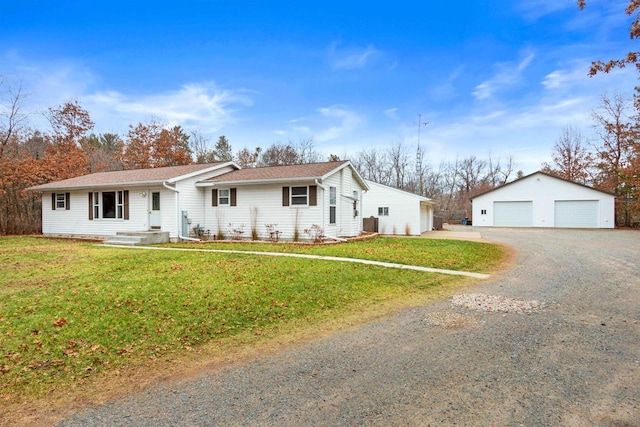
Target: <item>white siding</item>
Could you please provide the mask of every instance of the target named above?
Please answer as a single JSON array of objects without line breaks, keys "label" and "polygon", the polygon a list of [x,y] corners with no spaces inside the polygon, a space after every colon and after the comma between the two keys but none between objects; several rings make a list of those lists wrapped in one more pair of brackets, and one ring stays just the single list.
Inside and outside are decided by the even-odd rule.
[{"label": "white siding", "polygon": [[[362,231],[361,218],[353,216],[353,190],[362,192],[362,187],[353,180],[351,168],[344,168],[325,179],[319,186],[313,181],[288,185],[284,183],[279,184],[227,185],[222,183],[213,188],[236,188],[236,196],[237,206],[212,206],[212,187],[204,188],[204,220],[200,223],[213,234],[219,235],[221,229],[225,237],[229,237],[229,229],[243,227],[243,237],[251,238],[252,224],[255,224],[259,239],[269,239],[265,224],[276,224],[282,239],[289,240],[293,239],[297,215],[297,229],[300,240],[307,240],[310,236],[303,231],[314,225],[320,226],[327,237],[350,237],[358,235]],[[303,186],[317,186],[317,205],[300,207],[290,206],[282,206],[282,187],[287,186]],[[329,224],[330,196],[329,187],[336,187],[336,224]]]},{"label": "white siding", "polygon": [[[148,200],[146,188],[136,187],[127,189],[129,193],[129,220],[119,219],[106,219],[100,218],[89,221],[89,190],[69,191],[70,199],[69,210],[61,209],[52,210],[51,197],[52,192],[43,192],[42,214],[43,234],[48,235],[78,235],[102,237],[114,236],[118,231],[141,231],[147,229],[148,217]],[[103,188],[99,191],[121,191],[125,188]],[[55,193],[62,193],[62,190]]]},{"label": "white siding", "polygon": [[[282,184],[254,185],[236,185],[237,206],[212,207],[211,187],[196,187],[197,182],[233,170],[229,167],[205,173],[198,173],[169,185],[173,190],[160,185],[142,187],[89,189],[70,192],[70,210],[51,210],[51,192],[44,193],[43,214],[43,234],[68,234],[101,236],[108,237],[120,231],[144,231],[149,229],[149,216],[152,192],[156,191],[161,193],[161,230],[170,232],[170,238],[175,239],[182,234],[182,211],[187,211],[191,222],[189,232],[198,224],[215,234],[219,234],[220,228],[226,235],[229,224],[236,228],[244,225],[244,237],[251,238],[251,224],[255,223],[260,238],[267,238],[265,224],[276,223],[283,239],[293,239],[296,224],[300,240],[310,237],[303,231],[316,224],[323,228],[325,235],[333,237],[358,235],[361,230],[361,216],[353,217],[353,190],[362,193],[362,187],[355,181],[351,167],[343,168],[326,179],[320,186],[313,181],[301,183],[296,182],[293,186],[317,186],[317,206],[282,206]],[[89,220],[88,194],[90,190],[97,191],[129,190],[129,220],[119,219],[103,219]],[[329,186],[337,187],[337,224],[329,227]],[[215,188],[230,188],[221,185]],[[253,211],[258,214],[253,218]]]},{"label": "white siding", "polygon": [[597,213],[598,218],[596,227],[601,228],[614,228],[614,196],[587,187],[572,183],[541,173],[536,173],[477,197],[473,198],[473,214],[472,218],[474,226],[494,226],[494,202],[500,202],[531,201],[531,227],[554,227],[563,226],[562,222],[556,225],[556,201],[598,201]]},{"label": "white siding", "polygon": [[170,238],[175,239],[182,233],[182,211],[187,211],[188,216],[191,220],[191,227],[195,227],[198,224],[204,224],[205,220],[204,202],[205,190],[194,185],[198,182],[234,170],[230,165],[210,172],[196,175],[179,181],[175,183],[175,187],[178,192],[163,188],[162,197],[162,231],[170,231]]},{"label": "white siding", "polygon": [[341,180],[341,185],[338,189],[338,197],[340,200],[340,207],[338,210],[340,217],[341,217],[339,221],[341,226],[338,233],[339,236],[348,236],[352,234],[351,227],[353,215],[352,210],[352,192],[351,188],[352,176],[350,168],[344,168],[340,170]]},{"label": "white siding", "polygon": [[[325,213],[324,218],[324,227],[325,235],[332,237],[338,237],[346,234],[345,232],[348,228],[347,224],[343,223],[344,219],[340,213],[344,208],[345,200],[341,196],[342,175],[340,173],[336,173],[323,181],[323,185],[326,189],[323,199],[324,204],[323,211]],[[334,186],[336,189],[336,224],[329,224],[330,193],[329,188]]]},{"label": "white siding", "polygon": [[[66,191],[70,193],[70,210],[51,210],[51,192],[44,192],[42,214],[43,234],[60,235],[81,235],[107,237],[114,235],[118,232],[137,231],[145,231],[149,229],[149,215],[152,191],[159,191],[161,195],[161,230],[170,232],[170,238],[177,238],[181,221],[178,210],[186,210],[195,215],[194,219],[196,223],[200,220],[204,221],[203,197],[197,193],[205,193],[200,189],[195,187],[196,182],[230,171],[233,167],[229,166],[224,168],[205,173],[197,174],[189,178],[176,182],[176,188],[181,193],[178,197],[175,192],[160,185],[154,186],[142,186],[122,187],[118,186],[93,189]],[[129,190],[129,220],[119,219],[105,219],[101,218],[89,220],[88,192],[124,191]],[[59,193],[65,192],[60,189]]]},{"label": "white siding", "polygon": [[420,215],[420,228],[421,234],[428,231],[432,231],[433,227],[433,209],[431,205],[421,204],[420,209],[421,214]]},{"label": "white siding", "polygon": [[[432,210],[428,206],[420,207],[428,199],[410,193],[370,181],[366,181],[370,188],[363,196],[362,211],[362,218],[378,217],[378,229],[380,234],[413,235],[419,235],[425,231],[430,231],[432,227]],[[379,207],[388,208],[388,216],[378,214]]]},{"label": "white siding", "polygon": [[[282,233],[280,238],[290,240],[294,237],[295,224],[297,216],[299,239],[305,239],[309,238],[303,231],[312,225],[321,223],[321,207],[320,198],[322,193],[318,190],[318,206],[305,206],[301,207],[287,206],[282,206],[282,185],[276,184],[269,185],[257,185],[235,186],[237,206],[212,206],[212,188],[205,188],[204,228],[219,236],[221,228],[226,238],[230,237],[228,228],[243,228],[245,238],[251,238],[252,223],[254,223],[260,239],[269,239],[265,224],[277,224],[277,229]],[[313,181],[309,182],[297,185],[314,185]],[[215,188],[230,188],[227,186],[221,185]],[[251,219],[255,211],[255,220]]]},{"label": "white siding", "polygon": [[[362,231],[362,188],[357,182],[353,181],[351,193],[352,197],[357,198],[355,201],[356,207],[355,213],[353,207],[354,200],[351,201],[351,231],[350,235],[359,235]],[[356,192],[354,195],[354,191]]]}]

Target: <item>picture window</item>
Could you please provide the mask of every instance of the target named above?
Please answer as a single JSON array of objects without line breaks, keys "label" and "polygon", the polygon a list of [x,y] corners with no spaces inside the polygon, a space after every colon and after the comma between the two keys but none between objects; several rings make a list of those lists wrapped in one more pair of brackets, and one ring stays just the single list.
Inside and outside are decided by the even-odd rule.
[{"label": "picture window", "polygon": [[102,192],[102,218],[107,219],[122,219],[124,210],[124,202],[123,191],[114,191],[110,192]]}]

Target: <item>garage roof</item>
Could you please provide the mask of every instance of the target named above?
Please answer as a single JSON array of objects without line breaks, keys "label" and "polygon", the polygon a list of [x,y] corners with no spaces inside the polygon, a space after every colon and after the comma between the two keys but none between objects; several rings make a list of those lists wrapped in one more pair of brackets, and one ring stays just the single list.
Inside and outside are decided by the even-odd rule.
[{"label": "garage roof", "polygon": [[533,173],[523,177],[500,186],[476,195],[470,198],[472,199],[482,196],[510,185],[521,181],[531,177],[538,174],[544,175],[549,177],[570,183],[579,186],[587,188],[591,190],[600,192],[609,195],[615,196],[615,194],[586,185],[582,184],[566,179],[560,177],[552,174],[541,171],[537,171]]}]

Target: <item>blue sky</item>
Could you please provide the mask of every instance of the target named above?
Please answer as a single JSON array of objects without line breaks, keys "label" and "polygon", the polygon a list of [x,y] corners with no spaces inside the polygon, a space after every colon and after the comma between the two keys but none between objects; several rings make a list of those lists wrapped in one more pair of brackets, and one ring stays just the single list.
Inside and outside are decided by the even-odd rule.
[{"label": "blue sky", "polygon": [[0,75],[23,81],[33,124],[42,123],[41,111],[75,98],[90,112],[98,132],[115,132],[125,135],[128,125],[155,118],[205,133],[214,143],[219,135],[226,135],[234,150],[313,138],[317,151],[349,157],[365,149],[386,149],[401,142],[412,154],[418,146],[418,114],[422,115],[421,145],[430,164],[476,154],[479,158],[514,156],[518,167],[528,174],[550,159],[553,145],[565,126],[574,126],[586,136],[592,135],[590,115],[604,91],[630,97],[638,75],[632,68],[590,78],[587,74],[591,60],[617,58],[636,48],[628,38],[629,17],[624,14],[625,0],[594,0],[581,12],[573,0],[369,2],[239,1],[128,2],[4,1],[0,15]]}]

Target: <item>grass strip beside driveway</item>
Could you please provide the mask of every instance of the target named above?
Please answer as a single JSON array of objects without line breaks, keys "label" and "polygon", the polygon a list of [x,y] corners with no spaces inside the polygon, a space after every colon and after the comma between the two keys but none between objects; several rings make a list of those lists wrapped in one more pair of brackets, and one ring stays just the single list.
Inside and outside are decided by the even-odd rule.
[{"label": "grass strip beside driveway", "polygon": [[[252,255],[314,259],[338,262],[348,262],[378,266],[388,268],[404,269],[432,273],[452,275],[465,276],[480,279],[490,278],[489,274],[443,269],[386,262],[363,259],[337,257],[333,256],[280,252],[250,251],[215,249],[202,249],[190,248],[168,247],[146,246],[134,246],[126,249],[131,249],[164,250],[171,251],[184,251],[205,252]],[[113,246],[117,248],[123,246]]]},{"label": "grass strip beside driveway", "polygon": [[481,242],[439,239],[430,239],[380,236],[372,239],[338,244],[321,245],[282,243],[275,244],[258,242],[190,242],[162,245],[168,247],[247,251],[296,253],[345,258],[363,259],[398,264],[419,266],[438,269],[484,273],[490,273],[499,267],[505,255],[505,249],[499,245]]}]

